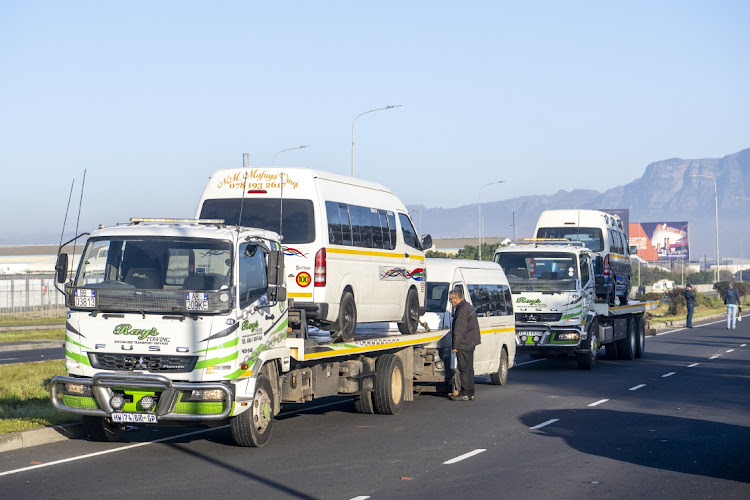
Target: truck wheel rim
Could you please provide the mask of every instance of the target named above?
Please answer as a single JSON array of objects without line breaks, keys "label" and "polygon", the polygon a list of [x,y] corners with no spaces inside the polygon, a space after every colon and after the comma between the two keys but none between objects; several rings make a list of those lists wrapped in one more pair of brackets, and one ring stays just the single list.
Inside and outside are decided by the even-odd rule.
[{"label": "truck wheel rim", "polygon": [[253,414],[253,424],[255,428],[259,433],[263,433],[269,425],[271,418],[271,402],[269,397],[264,390],[259,389],[253,402],[252,410]]},{"label": "truck wheel rim", "polygon": [[403,390],[402,375],[400,367],[395,367],[391,375],[391,392],[394,402],[397,403],[401,400]]}]

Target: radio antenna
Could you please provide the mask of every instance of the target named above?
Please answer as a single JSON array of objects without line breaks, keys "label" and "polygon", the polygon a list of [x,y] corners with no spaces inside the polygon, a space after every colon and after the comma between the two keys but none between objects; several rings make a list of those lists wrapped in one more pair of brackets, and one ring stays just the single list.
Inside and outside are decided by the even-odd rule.
[{"label": "radio antenna", "polygon": [[[83,195],[84,193],[85,182],[86,172],[85,168],[84,171],[81,190],[79,202],[78,215],[77,219],[76,224],[75,236],[78,236],[79,225],[81,213]],[[73,247],[73,259],[75,258],[77,242],[76,240]],[[73,267],[71,264],[71,273]]]},{"label": "radio antenna", "polygon": [[283,171],[280,175],[280,209],[279,232],[279,242],[283,241],[283,194],[284,180],[284,176]]},{"label": "radio antenna", "polygon": [[245,170],[244,175],[242,182],[243,191],[241,200],[240,207],[239,217],[237,223],[237,231],[239,235],[239,233],[241,224],[243,208],[244,206],[244,202],[245,194],[247,190],[247,184],[248,172]]},{"label": "radio antenna", "polygon": [[[57,254],[58,260],[61,253],[64,234],[65,228],[67,221],[71,199],[72,199],[72,193],[75,183],[75,179],[73,179],[71,185],[69,193],[69,198],[67,203],[65,215],[59,244]],[[59,292],[64,294],[64,291],[59,288],[57,284],[57,280],[54,280],[54,286]]]}]

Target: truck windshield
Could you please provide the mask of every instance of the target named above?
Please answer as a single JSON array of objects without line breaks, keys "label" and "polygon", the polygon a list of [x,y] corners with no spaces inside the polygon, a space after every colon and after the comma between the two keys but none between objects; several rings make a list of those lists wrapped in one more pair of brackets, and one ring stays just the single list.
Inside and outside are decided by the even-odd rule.
[{"label": "truck windshield", "polygon": [[231,293],[226,293],[232,284],[232,243],[228,241],[180,238],[151,237],[118,238],[92,238],[86,245],[73,286],[67,299],[73,308],[90,308],[109,311],[178,312],[192,312],[197,306],[201,312],[217,312],[228,309],[231,305]]},{"label": "truck windshield", "polygon": [[449,283],[445,282],[426,282],[425,302],[426,312],[435,312],[440,313],[446,311],[447,302],[449,291]]},{"label": "truck windshield", "polygon": [[258,198],[246,197],[244,201],[238,198],[218,199],[209,199],[205,200],[201,209],[200,218],[205,219],[222,219],[229,225],[237,225],[239,220],[241,204],[242,206],[242,226],[257,228],[283,233],[283,244],[293,244],[312,243],[315,239],[314,208],[311,200],[303,199],[283,199],[283,216],[281,228],[279,222],[282,210],[279,198]]},{"label": "truck windshield", "polygon": [[513,293],[537,291],[576,291],[576,281],[579,277],[576,255],[572,253],[544,252],[501,252],[495,255],[495,260],[503,269],[506,275]]},{"label": "truck windshield", "polygon": [[536,238],[550,238],[557,239],[559,238],[582,242],[590,250],[596,252],[600,252],[604,250],[604,243],[601,229],[597,228],[581,227],[544,227],[538,229]]}]

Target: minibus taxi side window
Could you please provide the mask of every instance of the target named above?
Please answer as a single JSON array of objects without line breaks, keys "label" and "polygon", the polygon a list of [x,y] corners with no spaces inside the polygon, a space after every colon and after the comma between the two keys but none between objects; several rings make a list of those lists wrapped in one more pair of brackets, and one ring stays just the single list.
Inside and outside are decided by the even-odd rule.
[{"label": "minibus taxi side window", "polygon": [[380,224],[380,217],[377,209],[369,209],[369,216],[370,230],[372,234],[372,248],[376,248],[380,249],[384,248],[383,243],[383,231]]},{"label": "minibus taxi side window", "polygon": [[393,212],[387,212],[387,217],[389,232],[389,236],[390,244],[389,249],[395,249],[397,240],[396,220]]},{"label": "minibus taxi side window", "polygon": [[328,224],[329,244],[343,245],[343,235],[339,212],[338,203],[327,201],[325,203]]},{"label": "minibus taxi side window", "polygon": [[351,228],[350,223],[350,216],[347,204],[342,203],[338,203],[339,211],[342,229],[342,244],[350,246],[353,244]]},{"label": "minibus taxi side window", "polygon": [[407,215],[399,213],[399,220],[401,224],[402,230],[402,234],[406,245],[419,250],[420,248],[415,229]]}]

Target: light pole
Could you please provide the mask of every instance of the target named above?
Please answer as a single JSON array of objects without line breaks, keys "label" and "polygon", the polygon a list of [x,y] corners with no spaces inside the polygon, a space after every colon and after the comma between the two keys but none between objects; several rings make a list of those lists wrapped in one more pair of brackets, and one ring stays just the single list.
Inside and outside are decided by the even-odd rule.
[{"label": "light pole", "polygon": [[412,208],[411,212],[415,212],[419,213],[419,233],[421,236],[422,232],[422,210],[417,208],[413,209]]},{"label": "light pole", "polygon": [[715,215],[716,237],[716,250],[715,248],[717,269],[716,268],[715,279],[717,283],[720,277],[719,244],[718,212],[718,201],[717,186],[715,177],[703,174],[690,174],[691,177],[703,177],[708,178],[712,180],[714,184],[715,198]]},{"label": "light pole", "polygon": [[354,160],[355,128],[355,124],[357,119],[361,116],[370,113],[378,111],[391,109],[402,106],[400,105],[390,105],[380,108],[372,109],[361,113],[356,116],[355,117],[352,123],[352,142],[351,165],[351,175],[354,176]]},{"label": "light pole", "polygon": [[478,252],[479,260],[482,261],[482,225],[481,202],[481,190],[486,187],[492,185],[506,182],[501,180],[502,181],[496,181],[488,183],[480,187],[478,191],[478,214],[479,236],[479,248]]},{"label": "light pole", "polygon": [[[683,252],[682,260],[681,273],[681,284],[684,288],[684,269],[686,252]],[[688,227],[688,224],[681,226],[681,232]],[[688,238],[688,243],[687,250],[689,253],[689,233],[687,234]]]},{"label": "light pole", "polygon": [[287,151],[305,148],[310,147],[307,145],[300,145],[302,146],[293,147],[285,149],[279,151],[273,156],[272,163],[271,165],[274,166],[275,164],[276,157],[280,154]]}]

